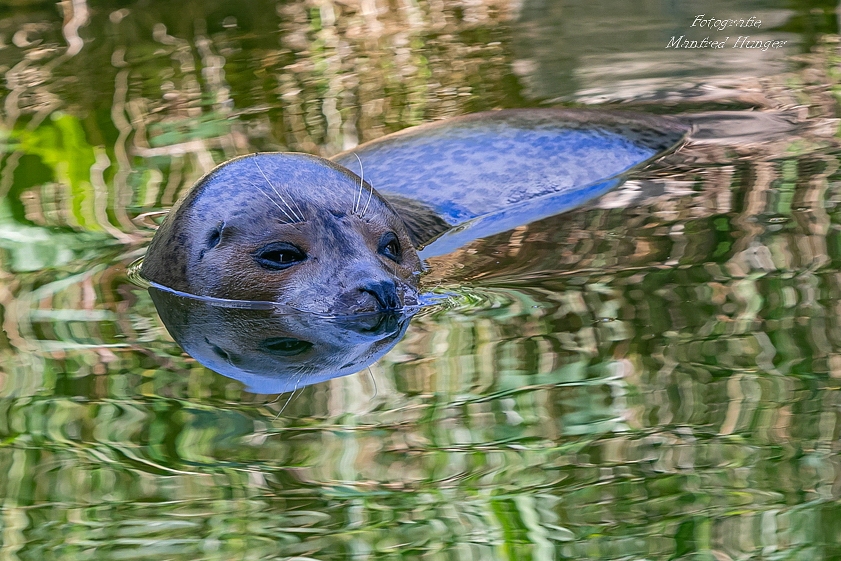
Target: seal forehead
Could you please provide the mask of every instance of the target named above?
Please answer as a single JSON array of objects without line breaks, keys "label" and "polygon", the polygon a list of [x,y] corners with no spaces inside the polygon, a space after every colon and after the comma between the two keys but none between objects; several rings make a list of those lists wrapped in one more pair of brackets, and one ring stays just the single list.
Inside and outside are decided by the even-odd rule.
[{"label": "seal forehead", "polygon": [[[218,168],[196,187],[204,195],[212,195],[213,206],[218,208],[218,200],[230,202],[232,209],[266,203],[274,207],[293,221],[300,221],[306,218],[300,214],[304,206],[314,206],[320,210],[334,210],[338,212],[351,212],[358,193],[359,179],[348,171],[320,158],[303,154],[257,154],[236,159]],[[367,198],[368,190],[363,193]]]},{"label": "seal forehead", "polygon": [[238,158],[220,166],[200,180],[183,205],[183,212],[196,221],[213,223],[224,222],[229,226],[238,225],[250,230],[265,228],[272,223],[297,223],[309,221],[328,214],[338,218],[352,215],[400,229],[404,228],[401,219],[376,191],[351,172],[324,159],[303,154],[272,153],[254,155]]}]

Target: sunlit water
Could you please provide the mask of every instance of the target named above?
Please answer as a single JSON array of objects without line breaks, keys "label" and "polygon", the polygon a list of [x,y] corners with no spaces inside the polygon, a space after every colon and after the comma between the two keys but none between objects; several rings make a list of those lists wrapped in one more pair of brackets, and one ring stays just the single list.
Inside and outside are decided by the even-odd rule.
[{"label": "sunlit water", "polygon": [[[698,9],[653,1],[640,13],[618,2],[492,2],[350,3],[203,2],[89,5],[76,0],[56,5],[22,1],[0,9],[0,66],[4,69],[0,221],[0,473],[0,556],[4,559],[754,559],[841,559],[841,308],[841,182],[836,119],[839,58],[835,5],[830,2],[708,2],[702,12],[715,17],[759,16],[758,38],[788,41],[783,49],[753,52],[665,51],[674,34],[704,38],[690,27]],[[125,268],[144,252],[161,212],[213,164],[253,150],[294,150],[327,155],[414,124],[492,108],[536,106],[546,103],[629,107],[666,114],[755,109],[761,117],[700,116],[697,140],[634,176],[624,187],[587,207],[472,243],[455,253],[431,259],[427,287],[449,297],[415,315],[402,341],[368,370],[279,396],[250,394],[243,385],[197,365],[166,334],[147,291],[129,282]]]}]

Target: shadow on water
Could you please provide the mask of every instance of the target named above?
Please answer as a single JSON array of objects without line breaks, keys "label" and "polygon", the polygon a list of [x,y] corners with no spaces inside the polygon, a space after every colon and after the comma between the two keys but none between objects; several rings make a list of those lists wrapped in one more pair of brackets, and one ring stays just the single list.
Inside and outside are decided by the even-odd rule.
[{"label": "shadow on water", "polygon": [[[56,5],[22,1],[0,7],[0,65],[4,72],[0,145],[0,470],[0,553],[10,559],[432,558],[437,559],[837,559],[840,551],[841,289],[841,176],[839,172],[837,4],[831,2],[708,2],[707,17],[758,16],[762,38],[786,40],[785,48],[763,52],[667,51],[661,47],[675,34],[693,34],[694,5],[649,1],[638,14],[620,2],[419,2],[388,10],[383,2],[92,3],[74,0]],[[413,125],[490,109],[532,107],[548,101],[694,116],[701,133],[678,151],[634,172],[621,187],[578,209],[471,241],[456,251],[431,258],[427,286],[449,297],[370,338],[336,324],[325,331],[360,344],[334,364],[365,364],[404,329],[403,338],[364,375],[344,376],[302,388],[290,402],[258,394],[201,366],[169,338],[149,293],[127,281],[126,266],[142,254],[153,232],[146,217],[167,208],[206,171],[227,158],[257,150],[295,150],[329,156]],[[308,352],[276,317],[258,312],[232,320],[236,338],[266,324],[268,335],[241,344],[280,353]],[[232,310],[197,311],[173,302],[161,315],[201,318],[199,343],[215,342]]]}]

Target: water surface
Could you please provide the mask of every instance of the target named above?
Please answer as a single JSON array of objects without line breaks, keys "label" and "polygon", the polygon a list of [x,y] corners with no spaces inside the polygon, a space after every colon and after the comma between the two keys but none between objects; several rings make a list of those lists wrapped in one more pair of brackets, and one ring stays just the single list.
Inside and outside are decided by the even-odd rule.
[{"label": "water surface", "polygon": [[[758,36],[788,41],[775,52],[665,51],[670,36],[690,33],[696,9],[672,2],[647,2],[640,13],[619,2],[404,2],[100,2],[43,3],[32,0],[0,7],[0,65],[3,69],[0,180],[0,471],[0,551],[6,559],[755,559],[836,559],[841,557],[840,409],[841,367],[841,175],[838,168],[838,29],[834,2],[706,2],[703,12],[717,17],[757,16],[764,22]],[[483,110],[548,104],[695,114],[703,132],[696,141],[638,173],[621,189],[583,208],[474,242],[454,253],[433,258],[427,284],[453,297],[416,315],[401,342],[369,370],[299,390],[295,396],[258,395],[194,362],[166,334],[148,293],[127,280],[126,266],[142,254],[163,211],[214,163],[255,150],[296,150],[327,156],[408,126]]]}]

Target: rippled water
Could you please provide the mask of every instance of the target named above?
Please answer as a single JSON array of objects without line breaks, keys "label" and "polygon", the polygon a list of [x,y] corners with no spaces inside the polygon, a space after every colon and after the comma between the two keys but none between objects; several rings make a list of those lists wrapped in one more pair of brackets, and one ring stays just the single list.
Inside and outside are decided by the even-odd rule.
[{"label": "rippled water", "polygon": [[[621,2],[557,2],[345,2],[72,2],[19,1],[0,7],[0,67],[4,71],[0,175],[0,540],[3,559],[754,559],[841,559],[841,309],[841,183],[836,96],[841,58],[834,2],[705,2],[707,17],[759,17],[758,38],[788,41],[783,49],[756,52],[666,51],[670,36],[691,33],[697,5],[652,1],[638,11]],[[368,371],[310,386],[291,396],[258,395],[194,362],[167,335],[146,291],[128,281],[126,266],[143,253],[162,211],[217,161],[256,150],[294,150],[327,155],[411,125],[490,108],[586,104],[692,116],[699,129],[692,143],[635,175],[623,188],[581,209],[469,244],[455,253],[432,258],[426,284],[451,298],[416,315],[402,341]]]}]

